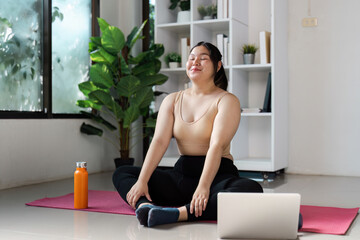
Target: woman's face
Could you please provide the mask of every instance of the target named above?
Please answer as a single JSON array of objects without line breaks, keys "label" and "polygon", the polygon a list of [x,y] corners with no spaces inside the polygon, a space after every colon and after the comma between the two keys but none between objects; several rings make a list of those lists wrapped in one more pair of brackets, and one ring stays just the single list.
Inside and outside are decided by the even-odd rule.
[{"label": "woman's face", "polygon": [[213,64],[210,58],[210,54],[206,47],[202,46],[198,46],[193,49],[190,54],[186,65],[186,70],[187,74],[190,79],[191,80],[195,80],[200,78],[209,79],[213,79],[215,75],[214,68]]}]

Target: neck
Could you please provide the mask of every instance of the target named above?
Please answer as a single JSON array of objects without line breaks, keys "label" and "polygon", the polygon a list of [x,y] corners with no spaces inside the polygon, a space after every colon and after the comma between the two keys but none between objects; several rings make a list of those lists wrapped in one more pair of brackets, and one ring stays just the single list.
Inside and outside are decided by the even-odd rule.
[{"label": "neck", "polygon": [[197,95],[201,95],[210,94],[218,90],[218,88],[212,81],[208,83],[210,84],[205,84],[203,85],[197,84],[193,82],[192,86],[190,90],[192,94]]}]

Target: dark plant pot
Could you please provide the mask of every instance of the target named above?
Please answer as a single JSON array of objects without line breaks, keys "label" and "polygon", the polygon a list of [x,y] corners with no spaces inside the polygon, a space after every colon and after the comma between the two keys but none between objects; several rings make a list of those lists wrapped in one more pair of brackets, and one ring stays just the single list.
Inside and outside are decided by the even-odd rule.
[{"label": "dark plant pot", "polygon": [[116,168],[121,167],[119,166],[129,165],[133,165],[134,163],[134,158],[131,158],[124,160],[120,158],[115,158],[114,161]]}]

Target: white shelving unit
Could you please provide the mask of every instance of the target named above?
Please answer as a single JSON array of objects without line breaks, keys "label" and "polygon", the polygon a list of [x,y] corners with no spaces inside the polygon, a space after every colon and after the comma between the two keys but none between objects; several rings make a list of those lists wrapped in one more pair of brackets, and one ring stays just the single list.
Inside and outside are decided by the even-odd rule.
[{"label": "white shelving unit", "polygon": [[[168,10],[170,0],[156,0],[155,11],[155,42],[165,44],[165,54],[174,51],[180,53],[180,38],[185,37],[190,38],[191,47],[200,41],[208,41],[216,45],[216,34],[223,33],[229,37],[228,64],[225,69],[229,82],[228,90],[238,97],[242,107],[256,108],[262,108],[264,99],[268,75],[271,71],[271,113],[243,113],[239,128],[231,144],[231,153],[235,160],[235,164],[239,170],[250,171],[275,172],[287,167],[288,161],[288,71],[287,48],[287,0],[229,0],[229,17],[225,19],[201,20],[197,7],[202,4],[206,5],[216,2],[215,0],[191,0],[191,20],[186,23],[176,23],[177,11]],[[254,43],[259,46],[259,31],[271,31],[271,64],[259,64],[259,56],[257,52],[254,65],[244,65],[241,52],[242,45],[246,43]],[[189,81],[183,68],[169,70],[163,61],[162,72],[169,76],[169,80],[158,89],[167,92],[172,92],[184,89],[184,84]],[[160,164],[160,166],[173,166],[179,155],[174,139]],[[163,98],[159,97],[154,105],[158,108]]]}]

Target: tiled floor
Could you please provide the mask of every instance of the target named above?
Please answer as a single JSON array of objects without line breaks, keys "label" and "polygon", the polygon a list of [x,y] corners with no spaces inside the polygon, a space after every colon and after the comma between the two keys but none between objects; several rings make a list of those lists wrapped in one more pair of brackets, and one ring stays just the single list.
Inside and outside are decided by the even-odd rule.
[{"label": "tiled floor", "polygon": [[[153,239],[160,240],[193,239],[206,240],[217,239],[216,225],[209,223],[186,223],[166,225],[152,229],[140,226],[134,216],[85,212],[33,207],[27,207],[24,203],[45,197],[53,197],[73,192],[73,179],[64,180],[16,188],[0,191],[0,240],[28,240],[39,239],[43,240],[64,239],[99,239],[103,240],[112,239],[148,240]],[[303,198],[301,204],[351,208],[360,206],[360,178],[316,176],[288,175],[282,175],[272,182],[262,183],[266,192],[299,192]],[[304,233],[299,233],[299,239],[322,239],[326,240],[339,239],[360,239],[360,221],[358,216],[345,236]],[[111,181],[111,173],[89,175],[89,188],[95,190],[114,190]]]}]

